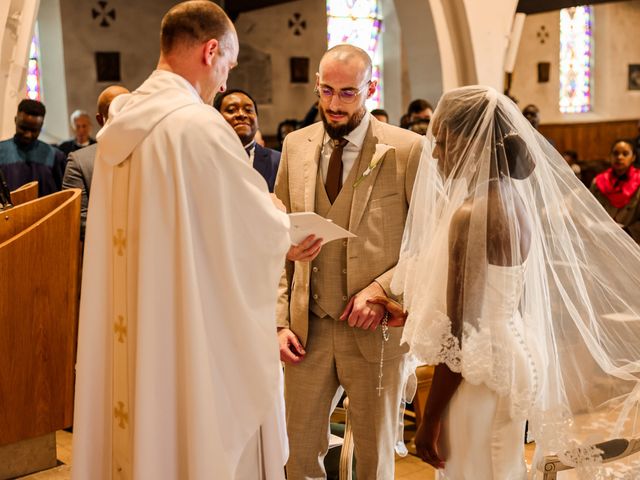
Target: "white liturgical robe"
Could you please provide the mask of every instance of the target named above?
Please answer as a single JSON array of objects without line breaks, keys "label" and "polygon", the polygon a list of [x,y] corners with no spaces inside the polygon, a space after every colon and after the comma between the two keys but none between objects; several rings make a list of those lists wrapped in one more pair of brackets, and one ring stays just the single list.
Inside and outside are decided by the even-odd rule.
[{"label": "white liturgical robe", "polygon": [[251,167],[237,135],[218,112],[202,101],[193,87],[182,76],[158,70],[135,92],[117,97],[111,105],[109,121],[98,136],[98,147],[88,214],[79,329],[72,472],[74,480],[236,480],[249,470],[244,459],[254,461],[262,479],[282,479],[287,452],[281,407],[281,384],[275,320],[277,287],[289,242],[289,218],[273,206],[264,179]]}]

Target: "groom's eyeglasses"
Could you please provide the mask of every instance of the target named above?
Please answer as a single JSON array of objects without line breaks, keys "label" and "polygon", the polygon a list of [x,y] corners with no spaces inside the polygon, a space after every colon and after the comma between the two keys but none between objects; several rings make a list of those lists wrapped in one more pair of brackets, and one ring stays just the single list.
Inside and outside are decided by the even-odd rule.
[{"label": "groom's eyeglasses", "polygon": [[364,86],[359,89],[349,88],[336,91],[331,87],[324,85],[319,85],[315,90],[315,94],[322,100],[329,102],[331,101],[334,95],[337,95],[340,101],[346,104],[350,104],[355,102],[359,95],[370,85],[371,81],[368,81]]}]

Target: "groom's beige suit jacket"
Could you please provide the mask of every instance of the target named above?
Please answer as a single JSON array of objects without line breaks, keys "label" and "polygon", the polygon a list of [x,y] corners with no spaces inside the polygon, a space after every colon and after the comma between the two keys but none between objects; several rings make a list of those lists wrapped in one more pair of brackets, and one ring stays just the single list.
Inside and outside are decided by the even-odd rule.
[{"label": "groom's beige suit jacket", "polygon": [[[290,328],[306,346],[310,310],[319,317],[328,316],[337,319],[351,297],[376,280],[391,297],[390,284],[398,258],[410,199],[424,138],[410,131],[387,125],[372,117],[359,155],[333,206],[328,201],[319,169],[321,150],[325,134],[322,122],[291,133],[287,136],[275,185],[275,193],[285,204],[288,212],[315,212],[330,219],[354,233],[358,237],[327,243],[315,262],[286,262],[286,268],[280,283],[277,316],[278,327]],[[354,329],[359,347],[365,357],[374,361],[379,358],[379,339],[366,330]],[[392,335],[387,358],[403,352],[398,345],[402,329],[392,329]]]}]

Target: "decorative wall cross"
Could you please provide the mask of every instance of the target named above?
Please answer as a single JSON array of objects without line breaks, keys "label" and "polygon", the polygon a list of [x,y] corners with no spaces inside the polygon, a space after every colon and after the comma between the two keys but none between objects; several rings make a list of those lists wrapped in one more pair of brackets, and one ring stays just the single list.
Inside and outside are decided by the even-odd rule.
[{"label": "decorative wall cross", "polygon": [[115,8],[107,9],[108,1],[104,0],[97,1],[98,8],[92,8],[92,17],[94,20],[100,18],[100,22],[99,25],[104,28],[110,27],[111,22],[116,21],[116,12]]},{"label": "decorative wall cross", "polygon": [[297,12],[293,14],[293,18],[288,20],[288,27],[293,30],[294,35],[299,36],[303,33],[301,32],[306,29],[306,20],[303,20],[300,13]]},{"label": "decorative wall cross", "polygon": [[549,37],[549,33],[545,26],[543,24],[537,32],[536,35],[541,44],[544,44]]}]

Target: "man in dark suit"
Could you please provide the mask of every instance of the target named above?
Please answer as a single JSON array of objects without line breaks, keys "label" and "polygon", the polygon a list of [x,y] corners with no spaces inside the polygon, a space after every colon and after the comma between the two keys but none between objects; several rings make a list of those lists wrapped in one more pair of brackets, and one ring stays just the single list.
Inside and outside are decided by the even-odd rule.
[{"label": "man in dark suit", "polygon": [[254,168],[264,177],[268,185],[269,191],[273,192],[280,159],[280,152],[264,147],[255,142],[255,138],[258,127],[257,105],[253,98],[246,92],[238,89],[231,89],[220,94],[215,98],[214,107],[219,110],[224,118],[232,127],[240,139]]},{"label": "man in dark suit", "polygon": [[[84,238],[91,182],[92,178],[94,162],[98,144],[94,143],[86,147],[73,151],[69,154],[65,172],[62,182],[62,189],[77,188],[81,189],[81,237]],[[98,98],[96,119],[101,128],[105,124],[108,118],[108,112],[110,104],[115,97],[121,94],[130,92],[125,88],[120,86],[115,85],[106,88]]]}]

